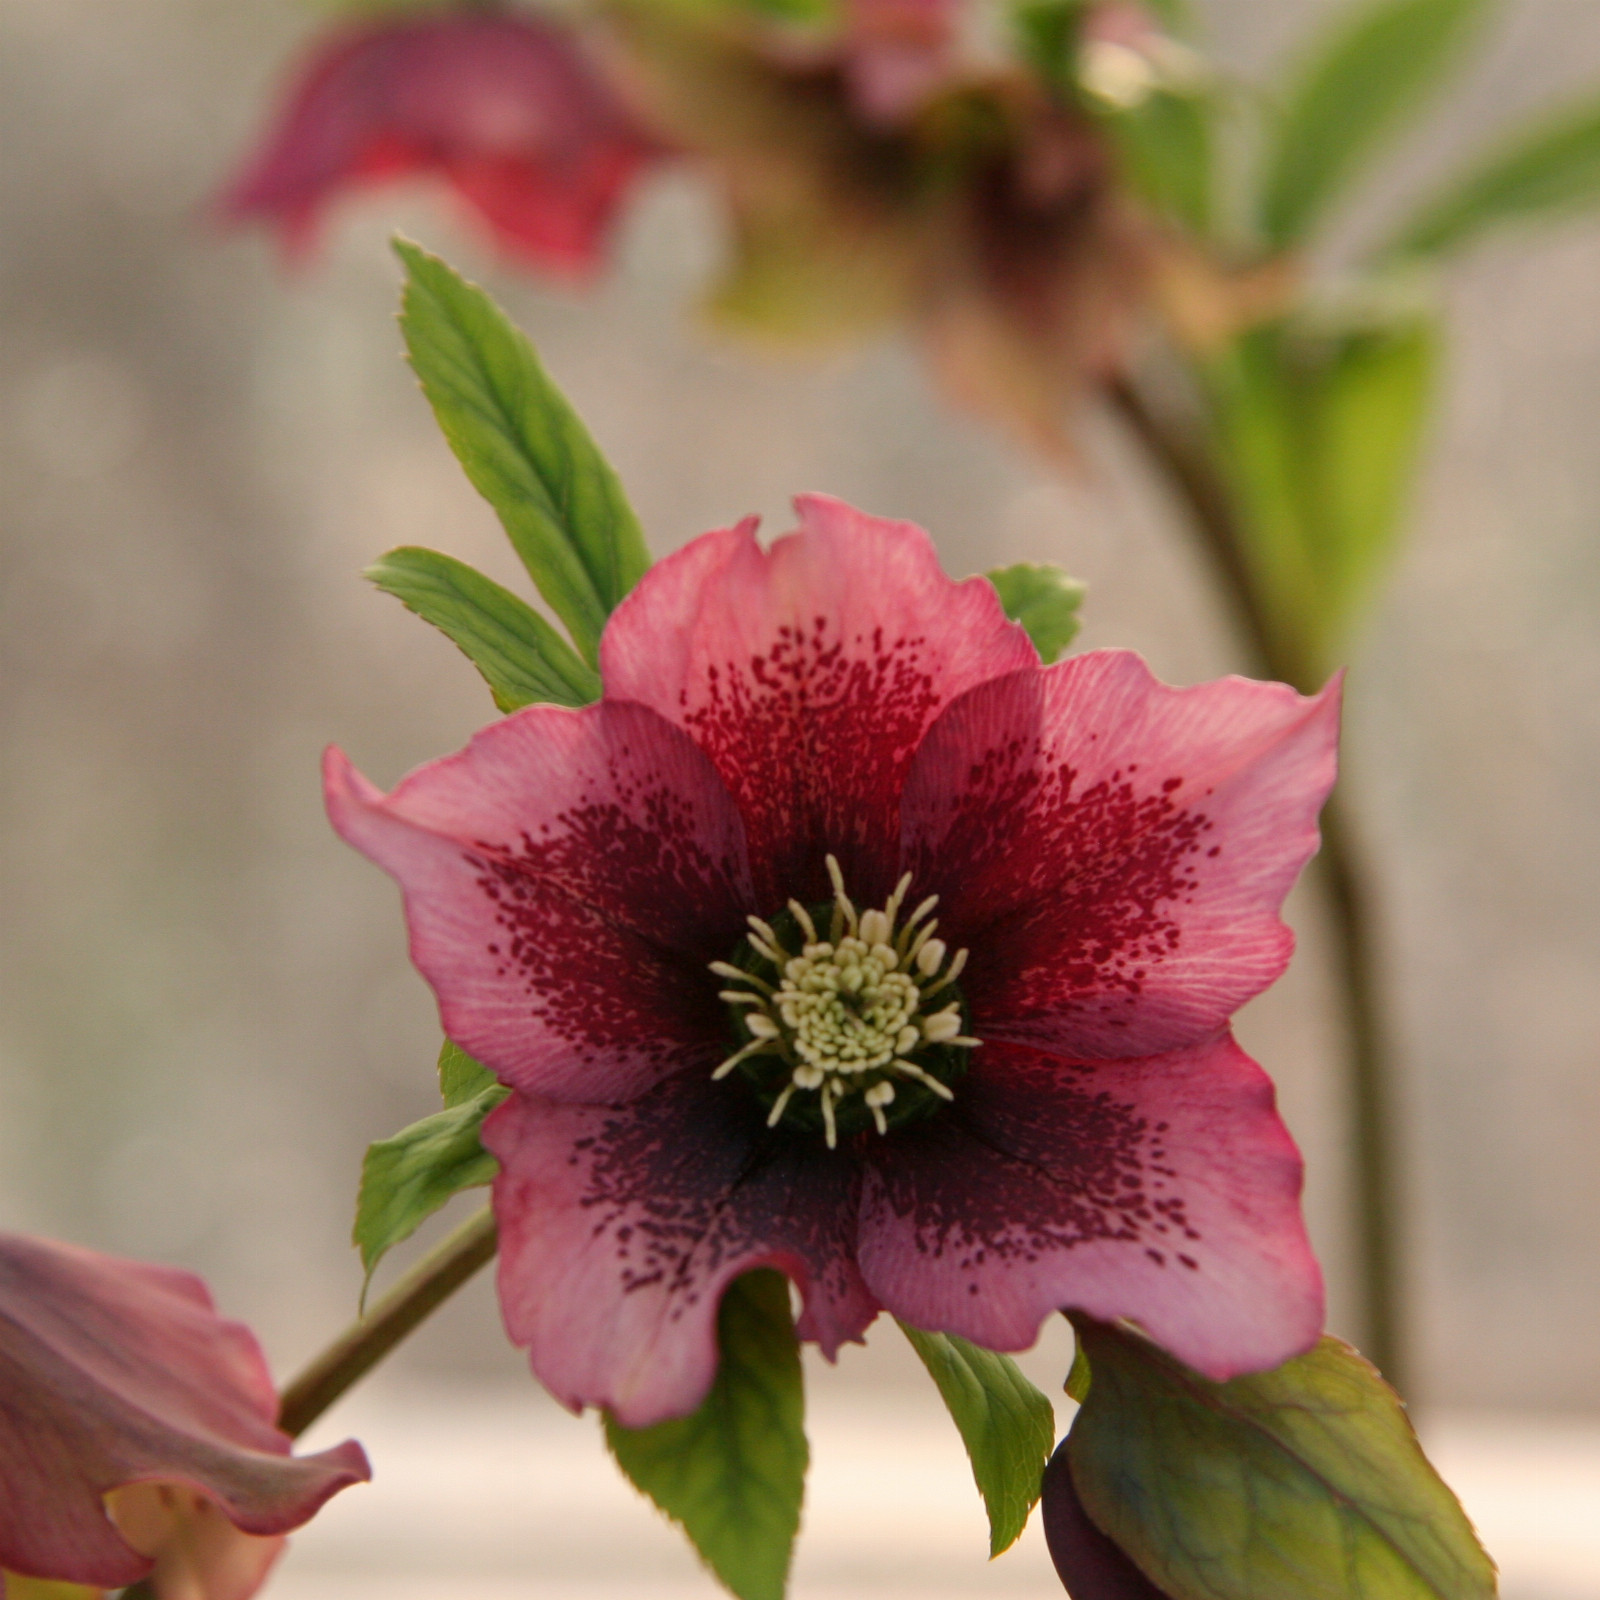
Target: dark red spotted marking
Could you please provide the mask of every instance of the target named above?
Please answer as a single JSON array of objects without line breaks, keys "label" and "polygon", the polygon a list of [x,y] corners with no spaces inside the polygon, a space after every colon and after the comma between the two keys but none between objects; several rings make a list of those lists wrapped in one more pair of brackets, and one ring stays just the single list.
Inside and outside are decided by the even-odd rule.
[{"label": "dark red spotted marking", "polygon": [[660,1287],[670,1296],[669,1320],[679,1320],[727,1264],[766,1256],[810,1279],[809,1305],[815,1318],[821,1300],[822,1321],[853,1337],[877,1309],[861,1282],[853,1257],[861,1179],[858,1164],[843,1153],[828,1152],[818,1139],[769,1130],[752,1098],[730,1086],[687,1075],[670,1080],[607,1118],[595,1136],[577,1141],[568,1165],[586,1170],[581,1207],[592,1215],[592,1237],[610,1240],[626,1291]]},{"label": "dark red spotted marking", "polygon": [[1136,763],[1086,785],[1072,764],[1052,765],[1039,737],[1029,733],[997,743],[972,762],[942,838],[911,866],[921,869],[918,881],[942,891],[941,935],[972,950],[966,985],[973,1004],[974,1027],[1011,1026],[1037,1012],[1089,1014],[1110,1027],[1126,1026],[1153,966],[1173,955],[1183,941],[1179,909],[1201,886],[1194,867],[1213,825],[1200,804],[1181,800],[1182,775],[1140,779]]},{"label": "dark red spotted marking", "polygon": [[880,629],[843,640],[828,617],[816,616],[808,629],[783,626],[766,652],[708,668],[703,702],[685,713],[684,726],[711,759],[739,805],[748,833],[758,901],[775,909],[792,894],[807,903],[829,897],[823,859],[830,850],[839,857],[853,895],[865,904],[880,904],[892,887],[896,871],[899,798],[911,759],[943,699],[924,635],[886,637]]},{"label": "dark red spotted marking", "polygon": [[1163,1267],[1175,1240],[1198,1241],[1165,1148],[1166,1122],[1154,1122],[1097,1085],[1094,1064],[1067,1063],[1023,1045],[988,1043],[951,1109],[863,1150],[893,1212],[913,1223],[918,1252],[972,1274],[991,1263],[1026,1264],[1087,1243],[1117,1242],[1142,1251]]},{"label": "dark red spotted marking", "polygon": [[727,1022],[705,967],[739,939],[744,911],[730,885],[735,866],[707,856],[694,806],[670,789],[645,787],[622,775],[628,752],[623,747],[601,786],[605,799],[589,796],[513,842],[482,841],[467,857],[483,893],[493,902],[500,935],[486,945],[498,977],[514,980],[527,996],[528,1014],[574,1048],[580,1059],[597,1060],[619,1049],[664,1067],[717,1059]]}]

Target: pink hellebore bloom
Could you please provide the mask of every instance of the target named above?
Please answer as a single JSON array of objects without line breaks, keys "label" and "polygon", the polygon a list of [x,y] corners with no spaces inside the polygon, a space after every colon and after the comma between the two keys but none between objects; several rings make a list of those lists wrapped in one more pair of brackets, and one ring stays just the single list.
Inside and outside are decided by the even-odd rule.
[{"label": "pink hellebore bloom", "polygon": [[1136,654],[1101,650],[1045,668],[986,580],[950,581],[921,529],[811,496],[797,502],[802,529],[763,552],[752,521],[702,537],[654,568],[612,617],[601,644],[604,699],[587,709],[524,708],[383,795],[330,750],[325,781],[333,825],[402,883],[415,962],[437,991],[446,1033],[517,1091],[487,1122],[484,1141],[499,1159],[500,1293],[508,1329],[554,1394],[639,1427],[695,1408],[714,1376],[718,1299],[733,1277],[763,1264],[783,1269],[804,1294],[800,1331],[831,1355],[886,1309],[913,1325],[1016,1351],[1058,1307],[1135,1320],[1180,1358],[1216,1378],[1275,1365],[1312,1344],[1322,1323],[1322,1287],[1298,1207],[1302,1168],[1265,1076],[1228,1035],[1230,1013],[1282,973],[1292,945],[1278,908],[1317,843],[1316,815],[1334,777],[1338,688],[1307,700],[1284,686],[1231,679],[1180,691],[1159,684]]},{"label": "pink hellebore bloom", "polygon": [[341,31],[324,43],[302,72],[273,133],[221,202],[226,215],[276,223],[292,253],[308,246],[324,206],[341,190],[419,171],[439,174],[486,219],[503,249],[539,267],[580,276],[597,265],[609,222],[641,167],[660,153],[590,67],[565,29],[530,17],[484,11],[385,20]]},{"label": "pink hellebore bloom", "polygon": [[244,1600],[256,1592],[284,1543],[282,1535],[308,1521],[334,1492],[371,1476],[365,1455],[353,1440],[314,1456],[292,1458],[289,1439],[273,1425],[278,1401],[259,1347],[247,1327],[218,1317],[204,1284],[189,1273],[32,1238],[0,1234],[0,1568],[15,1575],[105,1587],[128,1585],[148,1576],[164,1600]]}]

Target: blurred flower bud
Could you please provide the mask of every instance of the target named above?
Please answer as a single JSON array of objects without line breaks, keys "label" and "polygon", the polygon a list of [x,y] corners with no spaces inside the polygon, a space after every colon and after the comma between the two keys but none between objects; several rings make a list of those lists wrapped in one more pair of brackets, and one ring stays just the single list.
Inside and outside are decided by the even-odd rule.
[{"label": "blurred flower bud", "polygon": [[273,131],[221,199],[223,213],[235,219],[262,219],[277,227],[291,253],[309,245],[325,206],[341,192],[405,174],[436,173],[484,217],[502,249],[543,269],[580,277],[597,265],[609,223],[639,170],[661,153],[588,64],[571,33],[549,22],[496,11],[473,10],[379,20],[324,37],[300,71]]}]

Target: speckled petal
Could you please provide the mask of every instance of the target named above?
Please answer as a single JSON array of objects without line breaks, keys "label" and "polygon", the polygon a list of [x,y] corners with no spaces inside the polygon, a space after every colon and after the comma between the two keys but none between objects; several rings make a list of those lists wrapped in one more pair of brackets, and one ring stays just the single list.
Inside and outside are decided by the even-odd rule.
[{"label": "speckled petal", "polygon": [[1323,1324],[1322,1282],[1300,1213],[1302,1161],[1275,1108],[1271,1080],[1228,1036],[1187,1050],[1132,1060],[1072,1063],[1023,1046],[987,1043],[951,1109],[868,1148],[859,1259],[868,1286],[895,1315],[921,1328],[956,1333],[990,1349],[1017,1350],[1031,1346],[1046,1315],[1072,1307],[1104,1320],[1131,1318],[1182,1361],[1216,1380],[1274,1366],[1314,1344]]},{"label": "speckled petal", "polygon": [[712,1383],[717,1361],[715,1317],[722,1292],[735,1277],[760,1265],[778,1266],[800,1287],[806,1306],[799,1332],[818,1341],[830,1358],[842,1342],[858,1338],[879,1311],[852,1260],[861,1180],[854,1164],[811,1139],[794,1140],[766,1131],[758,1106],[738,1086],[683,1076],[620,1108],[562,1105],[515,1094],[485,1123],[484,1142],[503,1164],[493,1195],[500,1232],[499,1291],[511,1340],[527,1348],[534,1373],[565,1405],[608,1407],[626,1427],[641,1427],[694,1410]]},{"label": "speckled petal", "polygon": [[1127,1056],[1168,1050],[1207,1038],[1285,970],[1294,942],[1279,913],[1284,897],[1318,844],[1317,816],[1335,775],[1340,685],[1307,699],[1283,685],[1228,678],[1182,690],[1161,685],[1133,652],[1101,651],[983,685],[952,706],[931,729],[911,773],[904,802],[905,858],[919,887],[941,892],[941,937],[972,952],[964,983],[979,1034],[1030,1042],[1071,1055]]},{"label": "speckled petal", "polygon": [[608,1102],[638,1093],[682,1066],[714,1067],[728,1024],[706,963],[726,955],[739,939],[750,903],[741,824],[733,805],[707,760],[681,732],[641,705],[602,704],[577,710],[533,705],[482,731],[463,752],[417,769],[386,796],[358,775],[339,751],[329,751],[325,775],[328,812],[340,835],[396,877],[404,890],[413,961],[437,992],[445,1033],[509,1084],[555,1098]]},{"label": "speckled petal", "polygon": [[837,853],[851,889],[865,904],[880,903],[895,879],[900,795],[910,763],[930,723],[951,700],[979,682],[1038,662],[1024,631],[1006,619],[993,588],[982,579],[956,583],[942,572],[929,536],[914,525],[872,518],[835,500],[809,495],[796,501],[802,529],[763,552],[754,539],[754,521],[703,537],[654,567],[615,613],[602,640],[601,661],[606,696],[644,702],[683,727],[708,754],[739,803],[748,830],[757,894],[769,912],[795,893],[808,900],[829,897],[823,856]]}]

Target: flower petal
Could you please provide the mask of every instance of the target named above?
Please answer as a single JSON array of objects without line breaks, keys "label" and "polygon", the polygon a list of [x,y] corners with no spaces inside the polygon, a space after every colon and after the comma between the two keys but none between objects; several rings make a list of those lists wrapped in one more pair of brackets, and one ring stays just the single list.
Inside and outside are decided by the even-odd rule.
[{"label": "flower petal", "polygon": [[685,1074],[623,1107],[562,1105],[515,1094],[485,1123],[484,1143],[503,1165],[493,1193],[500,1234],[499,1290],[503,1315],[512,1342],[527,1347],[534,1373],[564,1404],[607,1406],[624,1426],[641,1427],[694,1410],[713,1381],[717,1360],[715,1317],[722,1292],[735,1277],[758,1266],[777,1266],[797,1282],[806,1303],[800,1333],[819,1342],[830,1359],[842,1342],[858,1338],[879,1311],[852,1261],[860,1176],[848,1158],[765,1129],[758,1106],[737,1087]]},{"label": "flower petal", "polygon": [[0,1235],[0,1550],[0,1568],[99,1586],[132,1583],[150,1571],[150,1562],[118,1534],[102,1505],[104,1495],[127,1484],[158,1479],[205,1495],[237,1529],[260,1536],[279,1535],[306,1522],[333,1492],[370,1476],[365,1457],[354,1441],[307,1458],[290,1457],[290,1441],[273,1426],[277,1401],[259,1349],[246,1327],[217,1317],[203,1283],[187,1273],[16,1235]]},{"label": "flower petal", "polygon": [[444,176],[486,217],[505,248],[549,269],[582,274],[597,264],[605,231],[635,174],[660,153],[586,61],[570,32],[546,20],[487,12],[393,19],[344,28],[323,40],[302,71],[273,132],[220,204],[234,218],[260,217],[279,225],[292,251],[308,245],[322,210],[342,189],[400,174],[431,170]]},{"label": "flower petal", "polygon": [[685,728],[710,757],[739,804],[748,831],[758,896],[769,913],[794,893],[811,900],[829,898],[823,858],[831,850],[840,857],[852,894],[877,904],[893,884],[899,796],[912,758],[931,721],[956,695],[992,677],[1038,662],[1022,628],[1008,621],[990,584],[979,579],[956,583],[942,573],[931,539],[913,524],[875,519],[832,499],[808,495],[795,501],[802,528],[764,553],[754,540],[754,519],[697,540],[652,569],[614,614],[601,643],[601,666],[608,698],[642,701]]},{"label": "flower petal", "polygon": [[1216,1380],[1275,1366],[1314,1343],[1323,1321],[1322,1283],[1300,1216],[1301,1158],[1275,1109],[1271,1080],[1225,1035],[1192,1049],[1134,1060],[1073,1063],[1022,1046],[987,1043],[952,1108],[869,1149],[859,1259],[868,1286],[896,1316],[922,1328],[958,1334],[990,1349],[1017,1350],[1033,1344],[1043,1317],[1058,1309],[1079,1308],[1104,1321],[1130,1317],[1179,1359]]},{"label": "flower petal", "polygon": [[1294,939],[1278,914],[1285,895],[1318,844],[1316,817],[1335,775],[1339,684],[1309,699],[1282,685],[1229,678],[1187,689],[1165,687],[1133,652],[1102,650],[982,686],[951,708],[930,731],[908,781],[903,809],[906,859],[919,887],[941,892],[941,937],[972,952],[965,986],[980,1035],[1028,1041],[1070,1055],[1125,1056],[1176,1048],[1214,1034],[1240,1005],[1274,981],[1287,965]]},{"label": "flower petal", "polygon": [[593,1101],[627,1098],[687,1063],[712,1067],[728,1022],[706,966],[736,945],[751,905],[741,825],[736,810],[707,760],[684,735],[645,707],[604,703],[579,710],[533,705],[480,732],[463,752],[417,769],[385,797],[332,749],[324,768],[328,812],[340,835],[398,879],[404,890],[413,961],[435,989],[448,1037],[509,1083],[542,1095]]}]

